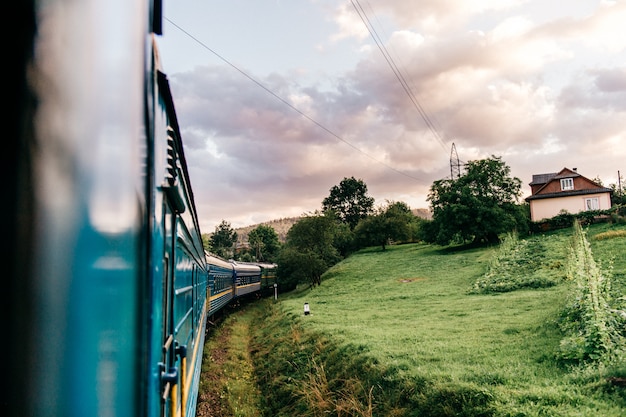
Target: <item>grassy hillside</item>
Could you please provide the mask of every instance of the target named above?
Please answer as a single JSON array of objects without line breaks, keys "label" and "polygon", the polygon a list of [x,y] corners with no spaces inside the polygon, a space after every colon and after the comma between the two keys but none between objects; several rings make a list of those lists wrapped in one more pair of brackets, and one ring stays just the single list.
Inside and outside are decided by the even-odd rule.
[{"label": "grassy hillside", "polygon": [[[377,248],[360,251],[328,271],[323,277],[322,285],[314,288],[303,287],[294,292],[279,295],[279,301],[263,300],[227,318],[223,332],[245,325],[249,336],[227,345],[231,364],[248,357],[253,366],[254,379],[233,377],[222,383],[218,397],[223,399],[225,415],[286,416],[460,416],[537,417],[541,416],[578,417],[614,417],[626,415],[625,366],[623,355],[617,365],[574,365],[558,360],[562,336],[558,322],[576,287],[566,276],[572,229],[568,229],[524,240],[529,244],[516,246],[507,259],[498,259],[500,275],[491,273],[496,257],[502,255],[500,248],[441,248],[418,244],[394,246],[383,252]],[[626,226],[595,225],[586,231],[594,256],[603,268],[612,270],[612,293],[617,299],[626,293]],[[254,412],[246,414],[232,411],[241,408],[240,383],[246,392],[260,392],[249,401],[255,405]],[[213,345],[206,350],[205,363],[211,365],[227,343],[211,337]],[[499,288],[506,277],[508,292],[476,292],[477,283],[485,284],[487,276]],[[303,304],[308,302],[311,315],[303,315]],[[532,286],[518,285],[525,280]],[[596,234],[609,239],[595,239]]]}]

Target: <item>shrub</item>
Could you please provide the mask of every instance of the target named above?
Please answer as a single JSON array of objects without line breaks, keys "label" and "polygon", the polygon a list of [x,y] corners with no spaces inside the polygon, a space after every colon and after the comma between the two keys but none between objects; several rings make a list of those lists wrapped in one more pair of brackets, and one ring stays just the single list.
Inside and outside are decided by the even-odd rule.
[{"label": "shrub", "polygon": [[583,211],[573,214],[563,210],[557,215],[551,218],[531,223],[530,231],[534,233],[567,228],[571,227],[574,221],[578,221],[581,225],[585,225],[603,222],[608,222],[619,223],[624,221],[623,214],[619,213],[624,210],[619,206],[615,206],[607,210],[595,210]]},{"label": "shrub", "polygon": [[487,293],[508,292],[523,288],[544,288],[556,285],[559,280],[546,271],[542,270],[545,249],[542,243],[537,239],[519,240],[516,233],[508,233],[491,259],[486,273],[473,284],[470,293]]}]

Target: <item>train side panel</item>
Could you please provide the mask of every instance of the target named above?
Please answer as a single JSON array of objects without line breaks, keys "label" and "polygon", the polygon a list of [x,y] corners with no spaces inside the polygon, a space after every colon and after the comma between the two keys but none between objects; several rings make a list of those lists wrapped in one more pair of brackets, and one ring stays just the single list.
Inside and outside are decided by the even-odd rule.
[{"label": "train side panel", "polygon": [[153,294],[162,294],[152,298],[151,315],[157,319],[152,323],[150,366],[152,388],[149,392],[150,415],[171,415],[194,416],[195,412],[208,305],[207,295],[207,273],[198,221],[185,159],[183,146],[170,89],[165,75],[156,71],[156,82],[158,90],[154,123],[154,150],[153,191],[155,206],[153,222],[153,257],[150,264],[155,265],[151,281]]},{"label": "train side panel", "polygon": [[18,135],[9,135],[16,152],[14,208],[4,221],[15,222],[15,232],[7,237],[15,241],[8,288],[18,288],[9,309],[12,323],[7,334],[9,349],[9,388],[3,392],[2,415],[57,416],[194,416],[208,306],[206,265],[196,211],[173,102],[166,77],[159,71],[155,34],[160,34],[161,2],[149,0],[24,1],[31,12],[23,26],[33,27],[28,39],[21,69],[29,75],[20,96],[9,98],[20,108]]},{"label": "train side panel", "polygon": [[[17,210],[17,239],[16,274],[10,277],[24,292],[11,294],[21,298],[15,312],[22,327],[11,330],[5,339],[7,344],[20,341],[16,348],[22,351],[4,359],[16,362],[18,375],[7,378],[11,404],[8,415],[75,416],[97,415],[132,416],[143,411],[138,401],[142,382],[137,372],[141,329],[137,303],[143,271],[145,184],[141,170],[144,160],[144,57],[148,18],[148,2],[138,2],[132,7],[119,0],[106,3],[89,0],[79,1],[32,2],[37,33],[33,38],[33,56],[26,69],[34,105],[31,114],[26,110],[19,121],[27,131],[24,137],[7,139],[22,142],[20,177],[8,179],[17,183],[20,195],[8,197],[24,203]],[[22,100],[11,101],[11,106],[25,104]]]},{"label": "train side panel", "polygon": [[261,268],[257,265],[233,261],[235,273],[235,297],[239,297],[248,294],[261,291]]},{"label": "train side panel", "polygon": [[256,264],[261,268],[261,291],[264,293],[273,292],[276,284],[276,286],[278,285],[277,276],[277,264],[261,262]]},{"label": "train side panel", "polygon": [[208,316],[211,317],[228,304],[234,297],[234,268],[233,264],[215,255],[206,253],[206,261],[208,266],[209,278],[209,285],[210,299]]},{"label": "train side panel", "polygon": [[240,297],[255,293],[260,294],[265,292],[274,291],[277,284],[276,275],[276,264],[266,263],[242,262],[231,260],[228,261],[216,255],[206,252],[207,267],[209,272],[209,291],[210,295],[209,312],[209,317],[211,317],[221,310],[232,301]]}]

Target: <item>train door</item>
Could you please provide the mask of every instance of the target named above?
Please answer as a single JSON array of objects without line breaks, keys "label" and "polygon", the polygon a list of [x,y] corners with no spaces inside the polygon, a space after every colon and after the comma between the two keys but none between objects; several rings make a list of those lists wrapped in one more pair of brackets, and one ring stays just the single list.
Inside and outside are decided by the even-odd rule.
[{"label": "train door", "polygon": [[180,375],[176,347],[174,313],[174,303],[175,299],[174,284],[175,262],[176,216],[167,200],[164,199],[163,207],[164,245],[163,270],[163,324],[163,339],[161,365],[161,392],[162,396],[161,417],[171,417],[176,415],[177,406],[180,402],[180,393],[178,389]]},{"label": "train door", "polygon": [[183,392],[181,383],[185,377],[184,372],[184,365],[186,354],[186,347],[179,345],[177,338],[178,325],[177,309],[184,308],[184,303],[178,306],[176,289],[177,253],[181,253],[181,260],[183,257],[178,244],[178,236],[177,225],[179,214],[185,212],[185,206],[178,189],[177,174],[177,158],[175,146],[174,129],[167,127],[167,174],[161,188],[163,192],[163,214],[164,248],[163,270],[164,275],[163,290],[164,297],[163,306],[163,338],[161,370],[162,417],[175,417],[185,410],[183,402]]}]

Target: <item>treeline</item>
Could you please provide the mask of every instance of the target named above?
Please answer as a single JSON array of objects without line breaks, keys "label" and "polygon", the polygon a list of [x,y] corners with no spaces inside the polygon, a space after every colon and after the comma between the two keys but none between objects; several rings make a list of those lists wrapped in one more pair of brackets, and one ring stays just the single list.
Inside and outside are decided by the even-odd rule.
[{"label": "treeline", "polygon": [[[529,204],[519,202],[521,197],[521,179],[510,176],[510,169],[500,157],[492,156],[486,159],[467,162],[464,167],[465,173],[456,179],[443,179],[434,182],[428,194],[432,218],[427,220],[415,215],[406,203],[399,201],[387,201],[379,207],[368,193],[366,182],[354,177],[346,178],[331,188],[328,196],[323,199],[320,210],[304,215],[292,225],[282,243],[273,227],[266,224],[259,225],[248,233],[248,243],[246,247],[236,245],[238,234],[225,219],[216,228],[214,233],[204,241],[205,249],[225,258],[246,261],[278,263],[278,277],[283,291],[291,290],[301,283],[308,283],[312,286],[321,284],[321,275],[329,268],[355,251],[367,247],[378,246],[384,251],[389,244],[424,242],[440,245],[459,244],[494,244],[500,242],[500,237],[508,233],[528,234],[538,228],[530,220]],[[624,213],[617,211],[615,216],[622,219]],[[584,217],[590,213],[580,213]],[[574,217],[569,222],[570,227]]]},{"label": "treeline", "polygon": [[343,179],[339,185],[331,188],[329,196],[322,202],[322,210],[307,214],[298,219],[290,228],[282,244],[274,228],[264,223],[249,231],[247,239],[248,245],[244,247],[237,247],[238,234],[227,221],[223,220],[216,228],[213,234],[204,237],[205,249],[224,258],[239,260],[277,263],[282,290],[293,289],[299,282],[308,282],[312,285],[318,285],[323,272],[356,250],[368,246],[379,245],[383,251],[389,244],[416,241],[419,225],[423,220],[412,213],[408,205],[402,202],[390,202],[378,207],[374,207],[374,199],[367,194],[367,186],[362,180],[352,177]]}]

